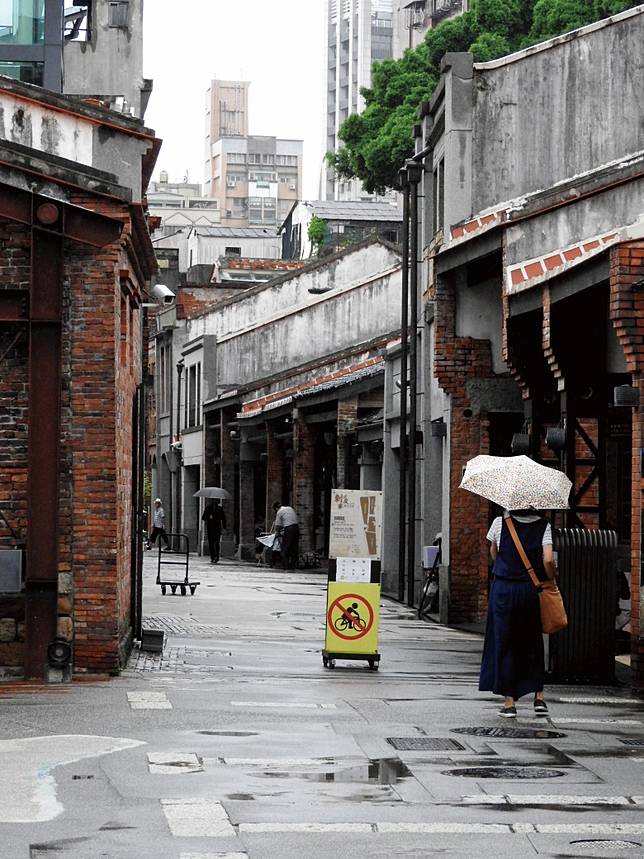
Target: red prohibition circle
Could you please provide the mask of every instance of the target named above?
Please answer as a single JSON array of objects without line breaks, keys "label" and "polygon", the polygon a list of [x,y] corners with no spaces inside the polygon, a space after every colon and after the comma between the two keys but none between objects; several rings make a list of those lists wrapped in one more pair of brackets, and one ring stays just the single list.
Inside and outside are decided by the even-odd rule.
[{"label": "red prohibition circle", "polygon": [[[336,598],[330,606],[328,610],[327,617],[328,626],[334,635],[342,639],[350,641],[357,640],[367,635],[373,626],[374,618],[374,613],[372,607],[363,596],[356,594],[345,594]],[[334,627],[333,614],[334,608],[339,608],[342,614],[346,614],[340,602],[349,599],[358,600],[366,606],[369,613],[369,619],[364,629],[357,635],[346,635],[340,632]]]}]

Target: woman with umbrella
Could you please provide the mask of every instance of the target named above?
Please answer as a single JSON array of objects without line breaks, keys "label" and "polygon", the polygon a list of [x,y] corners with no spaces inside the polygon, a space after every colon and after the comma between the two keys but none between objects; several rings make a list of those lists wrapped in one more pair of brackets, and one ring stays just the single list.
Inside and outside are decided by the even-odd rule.
[{"label": "woman with umbrella", "polygon": [[490,691],[504,696],[505,700],[499,715],[506,718],[517,718],[516,701],[527,694],[534,694],[533,704],[535,715],[546,716],[548,709],[544,699],[544,656],[539,595],[522,558],[521,547],[538,579],[542,581],[555,576],[551,526],[539,510],[566,508],[571,485],[565,474],[538,464],[526,457],[501,457],[479,456],[468,463],[461,486],[506,508],[504,516],[495,518],[487,534],[493,563],[493,579],[489,596],[487,623],[479,687],[479,691]]}]

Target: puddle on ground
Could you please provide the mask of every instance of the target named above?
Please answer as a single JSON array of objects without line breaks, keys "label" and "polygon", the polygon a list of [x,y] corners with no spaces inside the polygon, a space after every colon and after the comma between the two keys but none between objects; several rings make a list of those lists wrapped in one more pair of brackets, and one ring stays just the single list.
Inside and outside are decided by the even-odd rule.
[{"label": "puddle on ground", "polygon": [[207,730],[197,731],[198,734],[212,736],[235,737],[245,737],[256,736],[259,734],[256,732],[244,731],[221,731]]},{"label": "puddle on ground", "polygon": [[360,783],[392,785],[412,776],[411,771],[402,761],[396,758],[373,759],[366,763],[329,771],[313,773],[274,771],[266,771],[262,775],[269,778],[282,778],[289,777],[318,782]]},{"label": "puddle on ground", "polygon": [[504,780],[557,778],[566,775],[563,771],[530,766],[509,766],[505,767],[495,766],[493,767],[480,767],[460,768],[443,771],[442,775],[465,777],[480,779],[500,779]]}]

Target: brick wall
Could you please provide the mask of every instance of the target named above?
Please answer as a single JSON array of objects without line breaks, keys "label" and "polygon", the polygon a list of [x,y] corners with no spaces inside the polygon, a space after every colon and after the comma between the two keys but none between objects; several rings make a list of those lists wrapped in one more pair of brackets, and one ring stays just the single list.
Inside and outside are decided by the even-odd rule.
[{"label": "brick wall", "polygon": [[[26,492],[27,474],[28,345],[26,325],[0,325],[0,507],[19,539],[24,540],[26,536],[27,518]],[[26,226],[0,221],[0,290],[17,289],[28,291],[30,278],[29,230]],[[0,666],[20,667],[24,657],[24,624],[25,608],[23,595],[0,595]],[[14,548],[16,542],[0,517],[0,548]]]},{"label": "brick wall", "polygon": [[[98,250],[71,241],[65,244],[63,303],[61,421],[58,527],[59,538],[57,635],[73,643],[75,671],[114,671],[122,664],[131,643],[131,554],[133,517],[132,480],[132,409],[136,386],[141,380],[142,342],[140,326],[140,286],[132,269],[127,207],[79,195],[73,202],[125,221],[124,236],[112,246]],[[26,532],[27,442],[28,398],[28,356],[25,325],[18,340],[19,326],[0,326],[0,414],[0,498],[15,531],[24,539]],[[29,288],[29,232],[15,224],[0,224],[0,288]],[[24,658],[24,597],[0,598],[0,665],[21,665]],[[10,534],[0,525],[0,546],[12,545]]]},{"label": "brick wall", "polygon": [[272,424],[267,422],[266,429],[267,460],[266,465],[267,496],[266,509],[266,523],[268,528],[274,519],[273,510],[273,504],[284,500],[283,474],[284,464],[284,456],[283,449],[279,441],[274,436]]},{"label": "brick wall", "polygon": [[336,469],[337,479],[337,488],[347,488],[347,458],[348,454],[347,447],[347,437],[354,433],[357,425],[358,415],[358,398],[339,400],[337,404],[337,464]]},{"label": "brick wall", "polygon": [[[59,593],[73,602],[72,611],[76,671],[115,671],[126,655],[131,639],[131,548],[133,517],[132,480],[132,414],[135,389],[141,378],[142,342],[140,334],[140,311],[135,308],[140,290],[121,241],[99,250],[73,244],[68,245],[66,273],[71,285],[69,324],[65,326],[64,349],[68,363],[70,399],[69,413],[63,416],[63,446],[69,445],[71,456],[73,543],[71,560],[60,568]],[[103,213],[126,220],[125,239],[129,229],[126,209],[101,205]],[[71,632],[71,619],[64,617],[60,622]],[[81,202],[96,209],[88,199]]]},{"label": "brick wall", "polygon": [[488,423],[484,416],[474,410],[465,392],[466,381],[473,378],[494,378],[490,341],[456,336],[456,287],[449,279],[438,277],[434,297],[436,302],[435,323],[435,373],[440,385],[451,397],[450,451],[451,462],[450,481],[450,622],[474,622],[482,620],[486,607],[488,552],[485,534],[487,529],[489,502],[459,488],[463,468],[469,459],[489,450]]},{"label": "brick wall", "polygon": [[639,388],[640,406],[633,410],[632,453],[631,559],[632,627],[632,653],[633,687],[644,690],[644,622],[641,614],[642,602],[641,572],[642,564],[642,511],[644,485],[641,468],[641,452],[644,447],[644,286],[644,240],[621,243],[611,250],[610,277],[610,315],[618,337],[625,353],[628,372],[632,374],[633,385]]},{"label": "brick wall", "polygon": [[293,505],[298,515],[300,526],[300,551],[304,552],[312,549],[315,541],[314,537],[313,508],[314,503],[313,492],[314,462],[314,441],[311,429],[300,417],[294,421],[293,434],[293,493],[294,501]]}]

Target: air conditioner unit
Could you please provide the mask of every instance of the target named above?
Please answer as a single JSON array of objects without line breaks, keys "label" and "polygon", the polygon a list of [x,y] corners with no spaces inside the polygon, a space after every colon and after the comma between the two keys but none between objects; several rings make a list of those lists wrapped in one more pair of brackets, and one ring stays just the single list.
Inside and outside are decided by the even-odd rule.
[{"label": "air conditioner unit", "polygon": [[292,191],[296,190],[297,186],[294,184],[290,184],[289,186],[289,190],[293,190]]},{"label": "air conditioner unit", "polygon": [[235,181],[227,180],[226,185],[229,188],[234,188],[236,187],[236,183]]}]

